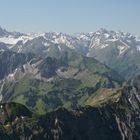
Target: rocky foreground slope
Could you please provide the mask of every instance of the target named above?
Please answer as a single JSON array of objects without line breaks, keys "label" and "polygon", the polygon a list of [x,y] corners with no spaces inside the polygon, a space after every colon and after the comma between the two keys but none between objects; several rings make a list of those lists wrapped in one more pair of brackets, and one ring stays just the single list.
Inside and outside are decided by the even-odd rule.
[{"label": "rocky foreground slope", "polygon": [[[14,103],[0,104],[0,123],[1,121],[0,138],[3,140],[10,140],[27,139],[38,140],[42,139],[47,140],[102,140],[139,140],[140,138],[140,93],[139,95],[140,89],[140,75],[124,85],[122,89],[118,93],[119,95],[111,102],[106,102],[95,107],[91,101],[90,106],[88,106],[69,111],[63,108],[57,110],[46,114],[47,115],[38,115],[31,112],[25,107],[19,104]],[[112,94],[112,98],[117,95]]]}]

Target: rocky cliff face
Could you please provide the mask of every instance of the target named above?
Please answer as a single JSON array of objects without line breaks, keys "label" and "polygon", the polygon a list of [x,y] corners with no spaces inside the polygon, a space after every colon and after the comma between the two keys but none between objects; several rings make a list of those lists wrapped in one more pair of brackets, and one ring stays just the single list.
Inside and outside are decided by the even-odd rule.
[{"label": "rocky cliff face", "polygon": [[17,68],[30,61],[33,57],[33,55],[31,54],[24,55],[26,54],[20,54],[8,51],[1,51],[0,54],[0,80],[4,78],[6,76],[11,73],[13,73],[13,71]]}]

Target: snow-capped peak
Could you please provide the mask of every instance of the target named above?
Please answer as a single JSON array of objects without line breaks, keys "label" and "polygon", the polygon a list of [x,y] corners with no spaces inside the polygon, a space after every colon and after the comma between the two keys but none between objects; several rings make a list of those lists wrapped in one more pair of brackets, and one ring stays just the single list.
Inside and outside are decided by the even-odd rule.
[{"label": "snow-capped peak", "polygon": [[[140,50],[140,38],[136,37],[129,33],[125,33],[120,31],[116,32],[114,31],[110,31],[103,28],[95,32],[84,33],[80,33],[71,35],[63,33],[52,32],[48,32],[34,33],[24,34],[16,32],[9,32],[4,29],[0,28],[0,43],[6,45],[6,50],[7,48],[16,50],[18,52],[22,52],[23,49],[25,53],[27,49],[29,50],[33,50],[28,47],[30,47],[34,48],[35,46],[40,49],[37,50],[42,50],[39,47],[43,46],[43,51],[47,51],[44,49],[48,49],[49,46],[57,44],[61,47],[62,46],[66,46],[77,51],[79,51],[85,54],[92,49],[103,49],[107,47],[110,47],[115,46],[119,50],[120,54],[122,54],[129,48],[137,48],[137,50]],[[0,46],[3,50],[5,46]]]},{"label": "snow-capped peak", "polygon": [[105,29],[101,29],[94,33],[94,34],[91,40],[91,42],[89,48],[90,48],[102,49],[106,47],[116,46],[120,53],[118,54],[120,54],[124,53],[127,49],[131,48],[134,49],[132,48],[137,48],[138,50],[140,44],[138,44],[138,39],[139,41],[138,37],[134,36],[133,35],[129,33],[125,33],[120,31],[117,32],[113,31],[109,31]]}]

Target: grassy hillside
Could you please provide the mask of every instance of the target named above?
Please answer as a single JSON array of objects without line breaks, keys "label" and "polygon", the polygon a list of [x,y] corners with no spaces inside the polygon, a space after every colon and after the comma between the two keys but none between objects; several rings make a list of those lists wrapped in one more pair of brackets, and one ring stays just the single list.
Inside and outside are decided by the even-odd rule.
[{"label": "grassy hillside", "polygon": [[2,92],[3,96],[3,101],[9,102],[13,101],[24,104],[24,105],[28,106],[31,110],[42,114],[46,112],[54,110],[60,107],[64,107],[70,109],[80,106],[86,105],[87,100],[91,97],[92,98],[99,89],[111,89],[116,87],[120,87],[123,81],[123,79],[114,71],[110,69],[96,60],[92,58],[88,58],[76,53],[66,53],[66,51],[60,59],[48,57],[34,62],[34,61],[29,64],[24,65],[22,69],[19,68],[14,77],[14,81],[7,78],[5,81],[4,87]]}]

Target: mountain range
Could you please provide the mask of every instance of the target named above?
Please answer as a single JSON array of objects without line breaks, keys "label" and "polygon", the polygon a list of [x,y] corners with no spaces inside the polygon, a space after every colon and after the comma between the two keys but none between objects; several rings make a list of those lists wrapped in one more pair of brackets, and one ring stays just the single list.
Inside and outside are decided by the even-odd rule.
[{"label": "mountain range", "polygon": [[140,87],[140,38],[127,33],[111,31],[105,29],[101,29],[96,32],[84,33],[80,33],[72,35],[61,33],[52,32],[46,33],[29,33],[29,34],[14,32],[9,32],[4,29],[0,28],[0,139],[7,140],[19,139],[44,140],[100,140],[140,140],[140,93],[139,95]]},{"label": "mountain range", "polygon": [[71,35],[66,34],[62,33],[51,32],[45,33],[34,33],[26,34],[15,32],[9,32],[4,29],[0,28],[0,47],[1,51],[4,50],[10,50],[14,51],[18,53],[32,53],[43,56],[60,57],[63,52],[68,50],[71,51],[76,51],[76,52],[88,57],[92,57],[96,59],[105,64],[111,68],[115,70],[121,75],[128,80],[130,78],[135,74],[135,75],[139,74],[140,66],[139,60],[140,54],[140,37],[135,36],[129,33],[117,32],[113,31],[109,31],[105,29],[101,29],[95,32],[86,33],[82,33]]}]

